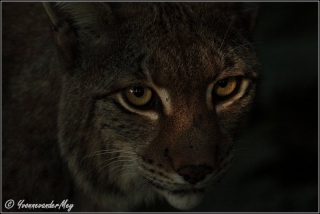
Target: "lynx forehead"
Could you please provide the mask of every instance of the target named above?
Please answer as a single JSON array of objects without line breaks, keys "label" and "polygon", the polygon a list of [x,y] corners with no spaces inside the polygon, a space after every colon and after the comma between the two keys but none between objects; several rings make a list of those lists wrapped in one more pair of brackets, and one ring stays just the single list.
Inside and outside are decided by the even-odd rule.
[{"label": "lynx forehead", "polygon": [[[74,196],[75,209],[87,201],[89,208],[83,207],[77,211],[122,211],[135,210],[142,203],[150,204],[156,198],[164,198],[175,208],[187,210],[197,206],[211,186],[222,178],[233,159],[233,143],[237,138],[253,100],[259,68],[250,37],[256,12],[254,5],[241,3],[161,3],[45,2],[41,11],[35,2],[28,17],[20,23],[26,29],[33,29],[37,36],[26,36],[21,40],[28,39],[28,51],[11,56],[21,61],[11,74],[19,74],[12,87],[12,97],[19,97],[4,106],[13,118],[12,106],[19,106],[18,112],[24,112],[26,116],[20,120],[25,122],[20,131],[28,136],[23,140],[14,135],[7,137],[5,150],[16,142],[31,145],[40,151],[30,153],[43,154],[43,142],[60,147],[47,158],[56,164],[67,165],[67,171],[59,171],[58,165],[52,182],[56,184],[58,178],[61,186],[55,189],[64,189],[68,196]],[[38,114],[48,108],[45,121]],[[9,123],[16,120],[7,116],[4,121]],[[21,193],[21,198],[31,194]],[[23,94],[28,94],[27,98],[20,98]],[[48,22],[44,24],[45,14]],[[41,29],[48,30],[44,34]]]}]

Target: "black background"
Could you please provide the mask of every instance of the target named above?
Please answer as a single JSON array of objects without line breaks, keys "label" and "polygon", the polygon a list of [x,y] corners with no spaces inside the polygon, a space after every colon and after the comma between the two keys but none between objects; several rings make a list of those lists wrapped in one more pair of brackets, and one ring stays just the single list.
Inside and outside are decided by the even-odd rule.
[{"label": "black background", "polygon": [[[260,7],[254,37],[255,42],[262,69],[262,76],[249,126],[240,140],[235,143],[236,150],[234,163],[222,181],[216,185],[199,206],[191,211],[222,212],[318,212],[318,14],[319,4],[315,2],[281,2],[267,3],[259,3]],[[152,207],[146,208],[145,211],[177,211],[164,202],[158,202]]]}]

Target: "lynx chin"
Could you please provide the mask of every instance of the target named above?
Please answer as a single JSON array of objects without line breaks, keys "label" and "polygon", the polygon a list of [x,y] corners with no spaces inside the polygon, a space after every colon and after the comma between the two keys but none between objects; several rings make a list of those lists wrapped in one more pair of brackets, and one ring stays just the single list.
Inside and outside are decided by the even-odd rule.
[{"label": "lynx chin", "polygon": [[177,209],[188,210],[196,207],[213,185],[222,178],[233,159],[233,144],[238,138],[253,102],[259,72],[259,65],[251,39],[257,9],[255,4],[247,3],[189,2],[144,3],[78,2],[12,3],[4,2],[3,8],[3,201],[24,199],[31,203],[37,204],[68,199],[74,206],[72,211],[136,211],[144,204],[151,206],[155,200],[163,199]]}]

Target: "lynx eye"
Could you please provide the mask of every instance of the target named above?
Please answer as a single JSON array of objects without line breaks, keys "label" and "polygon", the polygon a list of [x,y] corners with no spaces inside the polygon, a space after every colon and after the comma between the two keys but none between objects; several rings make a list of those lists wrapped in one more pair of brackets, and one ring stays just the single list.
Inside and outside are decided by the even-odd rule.
[{"label": "lynx eye", "polygon": [[151,103],[153,99],[153,93],[151,89],[147,87],[138,86],[136,87],[130,87],[125,90],[124,95],[129,103],[137,107],[143,107]]},{"label": "lynx eye", "polygon": [[213,90],[214,95],[216,95],[220,100],[226,99],[230,96],[237,92],[237,91],[239,88],[240,82],[240,78],[238,77],[229,77],[218,81]]}]

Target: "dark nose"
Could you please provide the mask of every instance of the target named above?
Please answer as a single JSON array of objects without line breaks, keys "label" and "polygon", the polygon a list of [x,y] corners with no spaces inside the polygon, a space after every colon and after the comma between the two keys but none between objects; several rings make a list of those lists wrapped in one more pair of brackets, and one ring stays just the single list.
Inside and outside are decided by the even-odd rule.
[{"label": "dark nose", "polygon": [[207,166],[199,166],[189,165],[191,166],[186,166],[182,167],[179,169],[177,171],[178,174],[183,177],[183,179],[191,184],[195,184],[201,181],[205,178],[205,176],[211,173],[212,173],[213,169],[211,167]]}]

